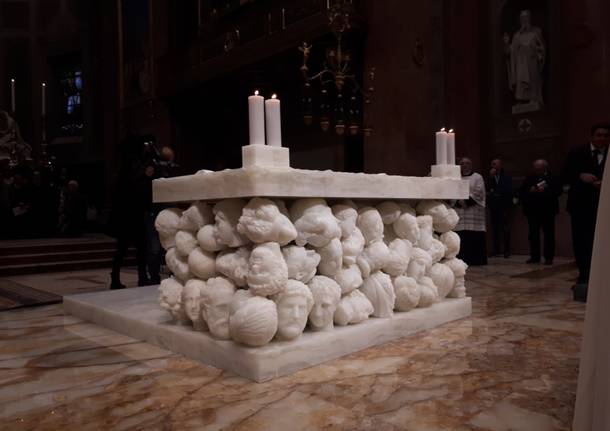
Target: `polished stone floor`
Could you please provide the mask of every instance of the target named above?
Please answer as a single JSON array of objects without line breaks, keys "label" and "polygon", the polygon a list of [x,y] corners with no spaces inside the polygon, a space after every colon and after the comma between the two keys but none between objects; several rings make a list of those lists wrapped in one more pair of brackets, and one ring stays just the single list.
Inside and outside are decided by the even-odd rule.
[{"label": "polished stone floor", "polygon": [[488,267],[471,269],[468,276],[469,293],[473,298],[473,316],[430,331],[367,350],[266,383],[257,384],[63,314],[62,305],[0,312],[0,430],[189,430],[193,429],[282,430],[342,429],[349,430],[526,430],[569,430],[573,413],[584,310],[584,304],[571,302],[570,287],[576,274],[572,265],[560,262],[552,267],[525,265],[522,258],[492,260]]}]

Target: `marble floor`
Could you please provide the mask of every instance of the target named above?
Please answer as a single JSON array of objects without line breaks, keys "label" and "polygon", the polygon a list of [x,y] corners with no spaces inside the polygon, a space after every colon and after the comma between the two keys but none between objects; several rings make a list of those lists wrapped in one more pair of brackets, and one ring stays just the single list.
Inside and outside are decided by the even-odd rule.
[{"label": "marble floor", "polygon": [[473,297],[474,311],[472,317],[378,347],[371,348],[276,380],[257,384],[63,314],[61,305],[0,312],[0,430],[234,430],[310,430],[314,429],[451,431],[464,430],[569,430],[573,413],[584,310],[584,305],[572,302],[570,288],[576,275],[572,265],[561,261],[552,267],[525,265],[525,258],[493,259],[487,267],[470,269],[468,277],[469,294]]}]

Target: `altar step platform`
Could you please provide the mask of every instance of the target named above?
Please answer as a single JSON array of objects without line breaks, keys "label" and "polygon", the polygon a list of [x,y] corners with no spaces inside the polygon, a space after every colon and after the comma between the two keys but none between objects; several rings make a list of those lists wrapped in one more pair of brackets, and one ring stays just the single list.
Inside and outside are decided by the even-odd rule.
[{"label": "altar step platform", "polygon": [[192,327],[174,324],[168,313],[158,306],[158,285],[124,290],[88,293],[64,297],[64,309],[67,313],[136,339],[141,340],[201,362],[258,382],[266,381],[374,346],[382,344],[448,323],[469,316],[472,310],[471,298],[447,299],[430,307],[395,313],[392,318],[373,318],[361,323],[342,327],[336,326],[333,330],[322,332],[305,332],[298,339],[290,341],[275,341],[266,346],[253,348],[240,345],[232,341],[214,339],[209,333],[195,331]]}]

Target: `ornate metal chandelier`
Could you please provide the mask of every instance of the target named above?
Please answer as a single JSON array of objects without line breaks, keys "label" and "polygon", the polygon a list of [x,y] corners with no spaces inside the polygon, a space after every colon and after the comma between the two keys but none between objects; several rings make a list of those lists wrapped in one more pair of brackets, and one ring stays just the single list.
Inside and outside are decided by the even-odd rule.
[{"label": "ornate metal chandelier", "polygon": [[313,124],[314,112],[314,99],[318,100],[318,111],[320,126],[323,131],[328,131],[333,121],[335,130],[338,135],[344,135],[347,128],[349,135],[356,135],[361,131],[367,136],[371,135],[373,129],[368,125],[363,125],[362,103],[370,104],[374,89],[375,69],[371,68],[366,75],[368,80],[366,90],[358,81],[352,67],[352,54],[343,47],[345,34],[353,28],[358,18],[351,0],[336,0],[332,3],[327,1],[329,26],[336,39],[336,45],[327,49],[323,69],[311,76],[308,62],[312,47],[305,41],[299,49],[303,54],[303,63],[300,69],[304,79],[303,98],[304,124],[309,125]]}]

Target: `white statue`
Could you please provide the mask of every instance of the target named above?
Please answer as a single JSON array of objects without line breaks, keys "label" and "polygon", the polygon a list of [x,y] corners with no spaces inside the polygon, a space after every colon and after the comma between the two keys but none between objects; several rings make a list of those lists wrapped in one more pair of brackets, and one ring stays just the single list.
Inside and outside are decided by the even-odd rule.
[{"label": "white statue", "polygon": [[340,300],[334,315],[334,323],[338,325],[343,326],[350,324],[356,324],[367,320],[374,310],[373,306],[369,300],[361,291],[357,289],[348,294],[343,296]]},{"label": "white statue", "polygon": [[334,277],[334,279],[340,287],[342,294],[347,294],[360,287],[363,283],[362,275],[360,270],[357,264],[350,264],[352,265],[345,266],[340,269]]},{"label": "white statue", "polygon": [[341,240],[337,238],[333,238],[327,245],[319,248],[317,250],[321,258],[318,268],[319,273],[328,277],[334,277],[341,268],[343,261],[343,253]]},{"label": "white statue", "polygon": [[454,229],[458,222],[459,218],[456,211],[443,202],[431,200],[421,200],[416,208],[419,215],[428,215],[432,217],[434,231],[441,233],[444,233]]},{"label": "white statue", "polygon": [[397,221],[396,220],[392,226],[396,235],[400,238],[408,240],[414,245],[415,245],[419,242],[421,233],[419,227],[416,216],[408,211],[404,211],[400,216]]},{"label": "white statue", "polygon": [[281,213],[275,202],[269,199],[261,198],[252,198],[244,208],[237,227],[238,232],[246,236],[254,243],[277,242],[281,245],[285,245],[294,240],[297,235],[296,229],[288,217]]},{"label": "white statue", "polygon": [[228,246],[220,242],[220,240],[216,234],[217,230],[216,225],[205,225],[198,231],[197,236],[197,240],[200,246],[203,250],[211,252],[215,252],[223,250]]},{"label": "white statue", "polygon": [[355,227],[350,235],[346,237],[341,240],[343,261],[343,264],[348,266],[356,263],[357,257],[361,254],[363,250],[365,245],[365,240],[359,228]]},{"label": "white statue", "polygon": [[216,266],[216,257],[214,253],[205,251],[198,247],[196,247],[188,256],[188,265],[190,273],[203,280],[206,280],[217,275]]},{"label": "white statue", "polygon": [[381,271],[376,271],[366,278],[361,289],[373,306],[374,310],[373,314],[375,317],[386,318],[391,318],[393,315],[394,306],[396,297],[392,281],[389,275]]},{"label": "white statue", "polygon": [[465,280],[465,276],[468,265],[460,259],[455,258],[444,261],[443,263],[453,271],[455,279],[453,288],[446,297],[453,298],[462,298],[466,296]]},{"label": "white statue", "polygon": [[215,229],[214,234],[219,242],[230,247],[239,247],[250,243],[249,239],[238,231],[237,226],[243,209],[247,203],[241,199],[228,199],[218,202],[213,208],[213,212],[215,216]]},{"label": "white statue", "polygon": [[370,244],[374,242],[383,240],[384,225],[380,213],[376,208],[370,207],[364,207],[359,209],[358,213],[357,226],[362,233],[365,239],[365,244]]},{"label": "white statue", "polygon": [[290,215],[298,234],[295,241],[297,245],[302,246],[309,244],[315,247],[322,247],[328,244],[332,239],[341,237],[341,229],[338,221],[324,199],[318,198],[309,198],[295,201],[290,209]]},{"label": "white statue", "polygon": [[411,259],[407,271],[407,276],[416,280],[420,291],[420,299],[417,307],[427,307],[438,301],[438,291],[432,280],[424,274],[428,272],[432,265],[432,260],[429,254],[421,248],[415,247],[413,249]]},{"label": "white statue", "polygon": [[363,278],[367,278],[372,273],[383,268],[388,262],[390,255],[389,247],[382,241],[377,241],[369,244],[357,258],[357,263],[361,271]]},{"label": "white statue", "polygon": [[183,257],[187,257],[194,249],[198,247],[198,242],[196,236],[191,232],[183,230],[179,230],[176,234],[175,242],[176,246],[177,253]]},{"label": "white statue", "polygon": [[236,289],[233,283],[226,278],[222,277],[209,278],[201,290],[201,299],[202,315],[208,326],[210,332],[215,338],[222,339],[230,339],[229,328],[229,307],[235,293]]},{"label": "white statue", "polygon": [[315,331],[329,330],[333,328],[333,317],[341,297],[341,289],[335,281],[325,276],[316,276],[307,284],[312,294],[314,303],[309,315],[308,323],[311,329]]},{"label": "white statue", "polygon": [[249,292],[240,289],[236,294],[237,301],[233,301],[230,307],[229,328],[231,338],[235,341],[242,344],[253,347],[258,347],[268,344],[276,334],[278,326],[278,316],[276,304],[272,301],[263,297],[251,295],[238,297],[238,292]]},{"label": "white statue", "polygon": [[401,209],[397,203],[392,201],[386,201],[376,206],[376,208],[380,214],[384,225],[390,225],[394,223],[400,216],[402,212]]},{"label": "white statue", "polygon": [[237,249],[231,249],[220,252],[216,257],[215,264],[216,270],[234,282],[237,287],[247,287],[247,277],[249,269],[249,261],[251,252],[249,247],[245,246]]},{"label": "white statue", "polygon": [[182,324],[188,324],[189,320],[182,305],[182,297],[183,285],[173,278],[168,278],[161,281],[159,288],[159,303],[161,307],[169,312],[175,322]]},{"label": "white statue", "polygon": [[520,28],[512,37],[512,43],[509,35],[505,33],[503,37],[505,53],[507,57],[507,67],[509,86],[518,104],[527,104],[527,110],[522,112],[539,110],[543,105],[543,70],[546,58],[546,47],[542,32],[539,28],[531,24],[531,13],[528,9],[520,12]]},{"label": "white statue", "polygon": [[438,295],[441,300],[445,298],[454,287],[455,279],[454,273],[450,267],[444,264],[440,263],[434,263],[430,269],[428,275],[434,284],[437,288]]},{"label": "white statue", "polygon": [[317,270],[317,267],[320,262],[321,257],[316,251],[297,246],[288,246],[281,249],[288,268],[288,278],[296,280],[307,284],[315,275]]},{"label": "white statue", "polygon": [[444,245],[446,250],[444,258],[448,259],[452,259],[456,257],[460,250],[461,240],[458,234],[452,231],[444,233],[440,236],[440,240]]},{"label": "white statue", "polygon": [[165,250],[169,250],[170,248],[175,247],[175,236],[181,225],[182,210],[177,208],[169,208],[161,211],[158,215],[155,221],[155,229],[157,230],[161,244]]},{"label": "white statue", "polygon": [[278,330],[275,338],[282,340],[291,340],[297,338],[303,331],[307,323],[308,316],[313,306],[313,297],[311,292],[305,284],[295,280],[288,280],[283,291],[272,296],[271,299],[276,303],[278,314]]},{"label": "white statue", "polygon": [[410,311],[418,306],[421,295],[421,291],[415,279],[407,276],[400,276],[395,278],[393,282],[396,298],[395,305],[395,309],[399,311]]},{"label": "white statue", "polygon": [[342,234],[341,238],[346,238],[350,236],[355,228],[358,215],[357,210],[353,207],[349,205],[345,204],[337,204],[332,206],[332,212],[339,222]]},{"label": "white statue", "polygon": [[288,269],[278,243],[269,242],[255,246],[250,254],[248,274],[246,278],[249,288],[253,294],[260,296],[269,296],[282,292],[286,286],[288,279]]},{"label": "white statue", "polygon": [[430,245],[428,252],[430,254],[433,263],[437,263],[442,260],[446,252],[446,248],[444,244],[433,236]]},{"label": "white statue", "polygon": [[183,282],[185,282],[192,277],[187,259],[176,252],[176,248],[170,248],[166,253],[165,258],[167,266],[174,275],[178,279]]},{"label": "white statue", "polygon": [[420,237],[418,242],[416,245],[420,248],[425,250],[429,250],[432,246],[433,232],[433,228],[432,217],[427,215],[417,216],[417,222],[419,227],[420,233]]},{"label": "white statue", "polygon": [[205,287],[205,282],[197,279],[191,279],[185,283],[182,293],[182,301],[186,315],[192,323],[195,330],[200,331],[207,331],[207,324],[203,318],[201,311],[201,294]]},{"label": "white statue", "polygon": [[389,256],[382,270],[391,276],[396,277],[405,274],[410,260],[413,246],[410,241],[397,238],[388,244]]},{"label": "white statue", "polygon": [[193,232],[198,232],[203,226],[214,223],[214,218],[211,207],[207,204],[203,202],[195,202],[186,210],[182,214],[180,223],[181,229]]}]

